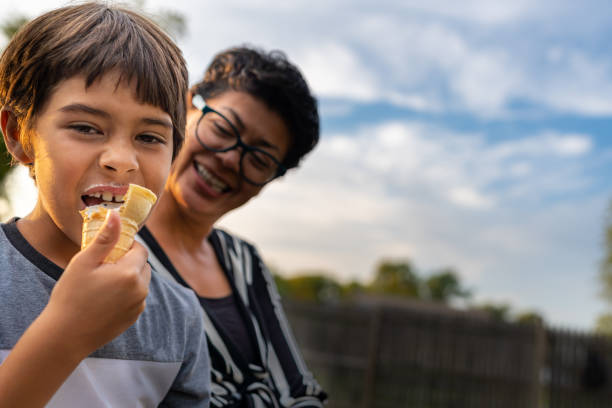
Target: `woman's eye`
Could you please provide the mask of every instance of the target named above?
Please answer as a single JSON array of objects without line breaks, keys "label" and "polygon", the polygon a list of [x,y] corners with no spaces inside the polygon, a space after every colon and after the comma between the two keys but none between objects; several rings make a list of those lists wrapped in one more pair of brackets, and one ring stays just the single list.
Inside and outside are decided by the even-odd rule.
[{"label": "woman's eye", "polygon": [[232,130],[230,126],[226,124],[222,125],[215,123],[214,128],[215,126],[216,133],[219,137],[224,138],[228,138],[232,139],[235,138],[234,132]]},{"label": "woman's eye", "polygon": [[265,170],[269,169],[273,166],[273,162],[270,158],[263,154],[258,152],[251,152],[248,156],[250,163],[256,167],[260,169],[265,169]]}]

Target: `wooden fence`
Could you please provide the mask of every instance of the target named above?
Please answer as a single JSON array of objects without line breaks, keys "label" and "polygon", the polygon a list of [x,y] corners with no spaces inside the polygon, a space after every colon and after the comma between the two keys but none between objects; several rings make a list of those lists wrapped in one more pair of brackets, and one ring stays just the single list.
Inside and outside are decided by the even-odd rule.
[{"label": "wooden fence", "polygon": [[384,304],[320,305],[285,301],[285,309],[307,364],[321,384],[330,395],[329,408],[396,408],[400,407],[429,408],[585,408],[612,407],[612,389],[609,369],[612,365],[612,343],[609,339],[586,334],[545,328],[538,325],[521,325],[498,322],[476,315],[451,310]]}]

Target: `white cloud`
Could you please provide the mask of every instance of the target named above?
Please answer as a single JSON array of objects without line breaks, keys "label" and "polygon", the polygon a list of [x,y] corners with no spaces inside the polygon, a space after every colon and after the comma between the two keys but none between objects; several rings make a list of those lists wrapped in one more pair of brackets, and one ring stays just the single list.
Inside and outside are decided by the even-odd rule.
[{"label": "white cloud", "polygon": [[555,142],[553,145],[558,153],[562,155],[573,156],[578,155],[582,155],[588,153],[592,148],[592,141],[587,137],[583,135],[568,135],[560,138],[556,138]]},{"label": "white cloud", "polygon": [[[334,271],[343,281],[352,278],[367,279],[375,262],[385,256],[408,256],[427,269],[449,265],[457,267],[467,280],[476,283],[503,263],[513,264],[553,250],[554,243],[567,234],[556,230],[556,225],[549,216],[546,223],[533,221],[552,210],[541,203],[550,195],[563,191],[581,191],[586,183],[580,166],[571,164],[591,151],[592,145],[588,136],[549,134],[529,136],[490,144],[479,134],[460,134],[422,123],[397,121],[363,128],[351,135],[327,135],[301,169],[269,187],[252,204],[226,217],[221,224],[243,233],[263,246],[262,251],[278,266],[289,270],[319,268]],[[581,214],[564,212],[563,217],[581,218]],[[517,217],[529,220],[525,225],[516,221]]]},{"label": "white cloud", "polygon": [[460,110],[468,110],[480,116],[487,116],[498,115],[504,112],[509,99],[520,92],[521,85],[524,81],[519,65],[512,62],[512,58],[505,51],[478,51],[467,54],[456,72],[447,72],[451,88],[456,91],[459,97]]},{"label": "white cloud", "polygon": [[460,186],[452,188],[449,192],[449,199],[456,204],[467,208],[480,209],[486,209],[491,208],[494,204],[494,200],[477,191],[470,187]]},{"label": "white cloud", "polygon": [[560,134],[555,132],[549,131],[531,137],[512,140],[498,144],[490,151],[495,160],[508,159],[519,156],[580,156],[588,153],[592,150],[593,144],[591,139],[588,135],[578,134]]},{"label": "white cloud", "polygon": [[329,97],[342,97],[362,101],[371,101],[377,98],[377,89],[379,85],[374,74],[353,50],[341,44],[328,42],[321,44],[313,44],[313,47],[303,51],[303,55],[299,57],[301,69],[306,73],[315,93]]},{"label": "white cloud", "polygon": [[[447,0],[402,2],[391,0],[378,2],[337,0],[324,2],[300,1],[280,3],[266,0],[199,4],[193,0],[175,0],[170,7],[183,12],[188,18],[189,36],[179,42],[188,61],[192,82],[201,76],[212,55],[221,49],[235,44],[250,43],[269,48],[281,48],[300,65],[319,96],[344,98],[360,101],[384,101],[421,111],[435,112],[457,110],[485,117],[507,115],[513,100],[525,100],[556,110],[592,115],[611,114],[612,106],[609,96],[612,91],[612,60],[608,53],[597,53],[597,39],[608,35],[603,30],[610,25],[599,2],[579,6],[569,1],[550,1],[534,2],[523,0],[510,2],[466,1],[459,7]],[[8,4],[12,9],[33,15],[66,2],[25,1]],[[162,0],[150,0],[145,3],[151,11],[169,7]],[[587,24],[575,16],[597,16],[596,22]]]},{"label": "white cloud", "polygon": [[508,2],[495,2],[474,0],[464,1],[461,3],[461,7],[452,7],[453,3],[446,0],[424,0],[405,4],[407,8],[425,11],[436,16],[445,16],[466,21],[487,24],[501,24],[513,22],[528,14],[533,8],[533,2],[524,0]]}]

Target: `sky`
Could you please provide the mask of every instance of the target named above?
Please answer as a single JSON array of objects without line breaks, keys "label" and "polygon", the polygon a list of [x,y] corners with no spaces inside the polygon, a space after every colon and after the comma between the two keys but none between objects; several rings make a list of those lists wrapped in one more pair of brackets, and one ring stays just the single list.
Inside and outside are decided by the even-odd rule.
[{"label": "sky", "polygon": [[[247,43],[268,49],[280,49],[299,66],[318,99],[322,122],[320,143],[299,168],[265,188],[257,198],[223,218],[219,225],[256,244],[266,261],[289,276],[308,270],[324,271],[342,282],[370,280],[381,259],[409,260],[423,276],[449,266],[457,271],[463,283],[474,291],[474,302],[509,303],[515,312],[533,310],[541,313],[550,325],[586,330],[594,327],[597,316],[611,308],[599,295],[598,268],[604,253],[604,230],[612,193],[612,140],[608,135],[612,129],[612,6],[605,1],[505,1],[465,0],[458,8],[455,1],[431,0],[320,0],[277,2],[265,0],[174,0],[169,7],[165,1],[149,0],[144,5],[152,12],[170,8],[187,16],[188,33],[178,41],[187,61],[192,83],[200,78],[213,55],[226,47]],[[35,189],[21,170],[10,180],[15,213],[25,215],[34,203]],[[8,0],[8,9],[32,17],[65,1]]]}]

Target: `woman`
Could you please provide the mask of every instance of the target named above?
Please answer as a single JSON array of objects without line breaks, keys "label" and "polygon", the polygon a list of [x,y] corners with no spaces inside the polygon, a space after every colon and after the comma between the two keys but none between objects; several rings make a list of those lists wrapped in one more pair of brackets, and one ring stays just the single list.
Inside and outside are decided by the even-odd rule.
[{"label": "woman", "polygon": [[213,226],[219,218],[256,196],[266,184],[281,176],[289,169],[297,166],[303,156],[313,149],[319,139],[319,121],[316,102],[298,69],[279,52],[265,53],[257,49],[243,47],[226,50],[214,58],[201,82],[192,87],[189,97],[185,143],[175,161],[168,181],[155,211],[140,234],[140,241],[148,247],[153,268],[167,277],[191,288],[198,296],[202,305],[212,364],[212,407],[321,407],[326,396],[305,366],[289,331],[272,276],[251,244]]}]

